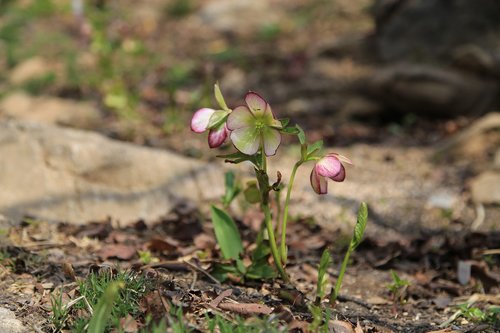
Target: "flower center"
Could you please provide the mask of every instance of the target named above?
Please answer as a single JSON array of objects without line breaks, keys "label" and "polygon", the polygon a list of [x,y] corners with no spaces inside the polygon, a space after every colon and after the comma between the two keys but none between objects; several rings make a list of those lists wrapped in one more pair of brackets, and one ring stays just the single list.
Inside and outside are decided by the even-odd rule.
[{"label": "flower center", "polygon": [[264,121],[260,120],[257,120],[255,123],[255,128],[258,130],[262,130],[265,126],[265,125]]}]

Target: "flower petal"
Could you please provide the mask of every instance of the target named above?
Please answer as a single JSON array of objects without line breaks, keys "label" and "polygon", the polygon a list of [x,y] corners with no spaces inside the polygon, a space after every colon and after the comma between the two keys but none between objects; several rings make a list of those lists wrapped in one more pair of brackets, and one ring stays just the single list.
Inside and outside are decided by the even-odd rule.
[{"label": "flower petal", "polygon": [[254,121],[255,119],[248,107],[244,106],[238,106],[230,113],[227,119],[227,125],[229,130],[235,130],[239,128],[248,127],[254,125]]},{"label": "flower petal", "polygon": [[214,109],[206,108],[202,108],[195,112],[195,113],[192,118],[191,123],[191,130],[197,133],[201,133],[205,131],[207,128],[210,118],[213,114],[215,111]]},{"label": "flower petal", "polygon": [[343,182],[345,180],[346,174],[344,166],[341,163],[341,169],[339,173],[335,176],[329,178],[337,182]]},{"label": "flower petal", "polygon": [[326,194],[327,192],[327,183],[326,178],[321,176],[316,172],[316,168],[314,167],[311,172],[310,179],[311,185],[314,191],[318,194]]},{"label": "flower petal", "polygon": [[210,148],[214,148],[218,147],[224,143],[227,138],[228,134],[228,131],[225,125],[224,123],[216,129],[212,129],[209,131],[208,140],[209,146]]},{"label": "flower petal", "polygon": [[267,103],[261,96],[254,92],[248,92],[245,97],[245,101],[248,106],[253,114],[257,116],[263,115],[266,110],[267,104]]},{"label": "flower petal", "polygon": [[279,131],[271,128],[269,127],[265,127],[262,132],[262,136],[264,148],[264,151],[266,156],[270,156],[275,155],[278,148],[281,142],[281,135]]},{"label": "flower petal", "polygon": [[260,143],[260,137],[259,132],[252,127],[243,127],[232,131],[230,137],[235,147],[241,152],[248,155],[253,155],[258,151]]},{"label": "flower petal", "polygon": [[341,170],[342,166],[340,160],[335,156],[331,155],[327,155],[319,160],[314,167],[317,173],[321,176],[327,177],[330,178],[337,176]]}]

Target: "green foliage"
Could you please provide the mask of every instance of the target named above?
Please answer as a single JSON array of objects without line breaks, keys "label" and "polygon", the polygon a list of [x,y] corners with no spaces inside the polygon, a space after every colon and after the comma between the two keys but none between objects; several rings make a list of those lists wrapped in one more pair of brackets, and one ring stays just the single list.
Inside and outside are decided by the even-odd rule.
[{"label": "green foliage", "polygon": [[57,332],[61,331],[65,326],[69,313],[68,309],[64,305],[62,299],[63,294],[61,290],[58,295],[52,294],[50,295],[51,309],[52,315],[51,313],[50,319],[55,330]]},{"label": "green foliage", "polygon": [[138,250],[139,258],[139,259],[142,263],[147,265],[148,264],[159,261],[159,259],[153,256],[151,252],[147,250],[145,251]]},{"label": "green foliage", "polygon": [[235,223],[231,217],[224,211],[212,205],[211,210],[212,223],[213,223],[216,238],[219,245],[224,258],[227,259],[238,259],[240,255],[243,251],[243,247],[238,229]]},{"label": "green foliage", "polygon": [[[153,288],[150,282],[136,272],[125,271],[116,273],[109,271],[98,274],[90,274],[86,279],[79,282],[79,292],[93,309],[100,308],[99,316],[107,315],[109,309],[112,296],[116,301],[111,308],[109,316],[110,319],[106,321],[106,328],[118,327],[120,318],[126,317],[129,313],[132,317],[136,317],[140,315],[139,301]],[[87,305],[83,299],[74,305],[76,309],[87,310]],[[82,322],[78,325],[84,327],[89,323],[91,318],[85,318],[85,326]],[[97,312],[94,310],[94,319]]]},{"label": "green foliage", "polygon": [[120,289],[125,288],[125,283],[121,281],[114,281],[109,283],[105,290],[104,294],[100,298],[95,309],[94,308],[94,313],[89,323],[88,330],[89,333],[103,333],[110,319],[111,314],[113,310],[113,305],[118,297]]},{"label": "green foliage", "polygon": [[478,307],[472,305],[472,304],[465,303],[457,306],[460,313],[457,317],[462,317],[468,320],[468,321],[477,322],[489,323],[496,326],[500,325],[500,306],[491,306],[483,310]]},{"label": "green foliage", "polygon": [[319,304],[321,300],[325,295],[326,292],[325,289],[327,282],[328,282],[326,272],[331,263],[331,257],[330,253],[328,249],[325,249],[322,254],[318,270],[318,274],[317,289],[316,293],[317,297],[316,299],[316,303]]},{"label": "green foliage", "polygon": [[328,323],[331,317],[331,310],[328,308],[324,314],[321,307],[317,305],[310,304],[308,307],[310,313],[312,317],[312,321],[309,327],[309,332],[315,332],[328,333],[329,331]]},{"label": "green foliage", "polygon": [[287,328],[284,326],[280,327],[279,323],[276,317],[272,318],[266,318],[262,319],[255,317],[246,320],[238,316],[233,322],[226,319],[218,314],[217,313],[214,317],[206,319],[208,332],[212,333],[216,332],[225,333],[258,333],[263,332],[272,333],[287,332]]},{"label": "green foliage", "polygon": [[397,294],[400,290],[410,285],[409,281],[405,280],[406,279],[401,279],[395,271],[391,270],[390,272],[393,282],[389,285],[388,286],[389,291],[393,294]]},{"label": "green foliage", "polygon": [[352,240],[350,245],[354,251],[357,247],[358,247],[362,240],[366,226],[368,217],[368,208],[366,203],[362,202],[358,210],[357,222],[355,226]]},{"label": "green foliage", "polygon": [[334,304],[339,294],[343,279],[349,260],[350,256],[354,250],[358,247],[362,240],[366,226],[368,217],[368,207],[366,203],[362,202],[359,207],[358,212],[357,221],[354,230],[353,235],[346,253],[344,257],[337,281],[336,282],[335,287],[330,296],[330,304]]}]

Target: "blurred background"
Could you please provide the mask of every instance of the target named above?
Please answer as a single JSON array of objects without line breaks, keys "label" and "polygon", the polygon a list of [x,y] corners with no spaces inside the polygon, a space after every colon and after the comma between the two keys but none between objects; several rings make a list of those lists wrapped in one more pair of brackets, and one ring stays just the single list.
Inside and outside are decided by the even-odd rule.
[{"label": "blurred background", "polygon": [[[468,1],[338,0],[334,1],[226,0],[211,1],[179,0],[117,1],[105,0],[2,0],[0,7],[0,91],[2,116],[26,115],[31,102],[60,106],[57,102],[75,103],[76,108],[62,108],[60,115],[53,114],[45,119],[76,127],[91,127],[114,137],[154,146],[165,146],[194,155],[202,154],[185,137],[177,141],[175,134],[184,133],[193,109],[213,105],[212,86],[218,80],[231,105],[241,104],[241,96],[249,89],[259,91],[271,101],[278,114],[292,118],[317,131],[332,144],[341,145],[354,140],[385,141],[390,136],[418,143],[431,143],[467,124],[470,117],[477,117],[496,108],[499,102],[498,85],[500,74],[500,4],[492,0],[472,4]],[[92,109],[84,107],[80,102],[90,102]]]},{"label": "blurred background", "polygon": [[[246,91],[253,90],[262,94],[280,117],[289,117],[307,130],[311,141],[323,138],[328,146],[347,147],[353,144],[370,144],[358,157],[359,164],[374,171],[362,181],[368,184],[383,173],[388,178],[376,186],[398,187],[394,173],[402,172],[406,178],[427,179],[440,187],[453,186],[452,194],[431,187],[417,199],[440,208],[441,216],[452,224],[463,215],[464,207],[468,207],[467,224],[484,215],[484,206],[500,204],[499,114],[495,112],[500,104],[500,2],[493,0],[476,2],[464,0],[190,0],[1,0],[0,5],[0,118],[93,130],[112,138],[152,147],[164,148],[191,157],[211,160],[215,154],[206,149],[206,137],[191,134],[188,124],[194,111],[203,106],[214,107],[213,84],[218,81],[230,107],[240,104]],[[370,153],[376,154],[377,163],[394,163],[390,172],[370,162]],[[427,162],[425,171],[412,173],[421,167],[423,158]],[[415,151],[422,152],[421,157],[413,159]],[[421,188],[413,183],[407,189]],[[475,186],[476,176],[483,176]],[[460,205],[460,213],[452,210]]]}]

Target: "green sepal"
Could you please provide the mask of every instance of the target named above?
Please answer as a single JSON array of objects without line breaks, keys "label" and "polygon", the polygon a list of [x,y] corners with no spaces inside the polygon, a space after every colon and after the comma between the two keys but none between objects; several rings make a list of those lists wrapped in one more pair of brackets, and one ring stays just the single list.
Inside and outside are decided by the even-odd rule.
[{"label": "green sepal", "polygon": [[226,111],[230,111],[230,110],[227,105],[222,94],[219,86],[217,82],[214,86],[214,94],[217,101],[217,102],[222,109]]},{"label": "green sepal", "polygon": [[297,136],[301,145],[305,145],[306,143],[306,138],[305,133],[301,127],[297,124],[295,126],[298,131]]},{"label": "green sepal", "polygon": [[214,112],[210,118],[207,128],[208,129],[218,128],[221,125],[225,122],[227,117],[229,114],[229,112],[224,110],[218,110]]}]

